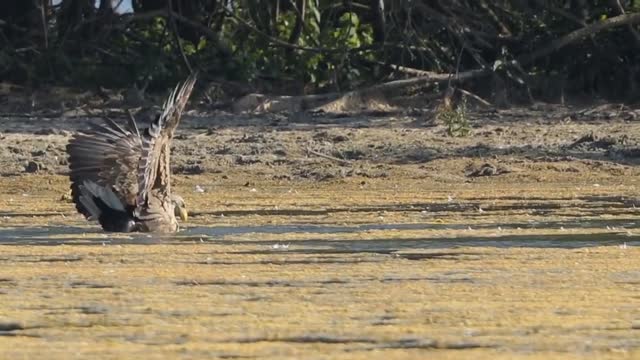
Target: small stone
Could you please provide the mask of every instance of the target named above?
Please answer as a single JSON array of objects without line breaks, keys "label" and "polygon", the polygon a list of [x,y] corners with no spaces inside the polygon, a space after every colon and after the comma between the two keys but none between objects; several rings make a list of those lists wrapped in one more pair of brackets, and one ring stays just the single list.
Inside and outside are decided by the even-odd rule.
[{"label": "small stone", "polygon": [[71,203],[73,199],[72,197],[71,190],[69,190],[69,191],[61,196],[60,201]]},{"label": "small stone", "polygon": [[277,149],[273,151],[273,154],[277,156],[287,156],[287,152],[283,149]]},{"label": "small stone", "polygon": [[333,142],[345,142],[350,140],[351,139],[347,136],[340,134],[335,136],[332,139]]},{"label": "small stone", "polygon": [[30,173],[35,173],[39,171],[44,169],[44,167],[39,163],[35,161],[31,160],[32,161],[29,161],[25,167],[25,172]]},{"label": "small stone", "polygon": [[22,330],[24,329],[24,326],[16,322],[10,321],[0,321],[0,331],[9,332],[11,331]]},{"label": "small stone", "polygon": [[192,175],[197,174],[201,174],[205,172],[205,167],[200,164],[187,164],[185,165],[181,165],[177,166],[174,170],[175,173],[182,174],[187,174]]}]

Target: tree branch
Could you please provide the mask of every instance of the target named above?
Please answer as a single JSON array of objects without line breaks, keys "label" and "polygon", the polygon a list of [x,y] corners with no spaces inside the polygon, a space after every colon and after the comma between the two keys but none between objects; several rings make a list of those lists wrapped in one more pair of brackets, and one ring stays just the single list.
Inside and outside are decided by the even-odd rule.
[{"label": "tree branch", "polygon": [[173,36],[180,55],[181,55],[182,59],[190,73],[193,73],[193,70],[184,51],[180,37],[178,33],[176,22],[174,18],[173,5],[173,0],[167,0],[167,10],[169,23],[171,27]]},{"label": "tree branch", "polygon": [[522,65],[527,65],[539,58],[546,56],[574,42],[608,29],[620,26],[640,23],[640,13],[633,13],[616,16],[600,22],[598,22],[572,32],[551,42],[549,45],[528,55],[523,56],[518,59],[518,62]]},{"label": "tree branch", "polygon": [[[626,13],[624,9],[624,8],[620,2],[620,0],[610,0],[609,2],[612,7],[618,16],[619,15],[623,15]],[[635,30],[631,24],[630,23],[627,27],[630,33],[634,38],[636,43],[636,46],[639,47],[640,45],[640,34]]]}]

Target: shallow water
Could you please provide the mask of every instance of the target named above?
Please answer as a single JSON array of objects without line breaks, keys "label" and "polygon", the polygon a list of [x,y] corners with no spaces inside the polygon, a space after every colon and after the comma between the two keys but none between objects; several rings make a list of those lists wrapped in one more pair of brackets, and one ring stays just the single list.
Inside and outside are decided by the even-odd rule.
[{"label": "shallow water", "polygon": [[[487,359],[540,358],[634,358],[640,356],[640,309],[637,305],[640,288],[640,223],[636,207],[616,190],[600,189],[585,197],[568,196],[555,188],[528,189],[529,198],[520,197],[521,189],[506,190],[499,196],[478,198],[483,189],[464,192],[433,191],[432,198],[417,199],[414,192],[394,194],[393,202],[372,196],[376,191],[350,190],[337,183],[345,199],[329,199],[336,189],[300,189],[296,196],[282,200],[282,188],[263,189],[260,199],[229,193],[189,198],[195,216],[175,235],[107,234],[73,214],[70,204],[51,202],[52,195],[30,196],[3,213],[0,238],[0,358],[190,358],[461,358]],[[211,209],[214,200],[225,204]]]},{"label": "shallow water", "polygon": [[[276,245],[288,241],[293,241],[298,252],[302,248],[308,248],[311,253],[315,247],[339,247],[341,252],[378,252],[385,253],[407,249],[437,249],[461,246],[472,247],[525,247],[574,248],[625,244],[629,246],[639,245],[640,237],[633,236],[633,232],[640,228],[639,223],[630,219],[593,219],[584,221],[573,221],[569,220],[542,222],[534,221],[496,225],[495,223],[476,223],[472,226],[463,224],[404,223],[392,224],[372,224],[345,226],[308,224],[304,225],[215,226],[194,226],[183,229],[177,234],[164,235],[148,234],[107,234],[97,228],[89,229],[85,227],[53,226],[0,228],[0,245],[50,245],[73,244],[94,245],[117,244],[183,244],[195,241],[206,242],[221,246],[233,244]],[[410,231],[414,233],[421,230],[428,232],[441,231],[451,235],[422,238],[403,239],[397,236],[397,232]],[[392,231],[395,236],[390,239],[380,238],[368,240],[365,235],[371,231]],[[283,235],[281,240],[259,240],[262,234]],[[340,239],[341,234],[359,235],[364,237],[356,240]],[[473,233],[481,230],[487,230],[495,232],[491,236],[474,235]],[[290,239],[294,234],[302,234],[312,237],[303,239]],[[544,232],[560,230],[565,233],[544,234]],[[584,229],[592,230],[587,233],[573,233]],[[223,240],[230,236],[234,236],[234,240]],[[240,235],[251,239],[238,239]],[[323,238],[313,239],[314,234]],[[524,230],[527,234],[516,234]]]}]

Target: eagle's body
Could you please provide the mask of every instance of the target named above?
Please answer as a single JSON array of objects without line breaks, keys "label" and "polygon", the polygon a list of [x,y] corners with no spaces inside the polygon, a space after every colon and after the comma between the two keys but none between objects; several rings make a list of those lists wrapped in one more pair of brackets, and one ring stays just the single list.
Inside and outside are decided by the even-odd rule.
[{"label": "eagle's body", "polygon": [[174,232],[178,230],[177,213],[183,218],[187,218],[182,199],[171,193],[170,178],[170,143],[195,82],[195,76],[191,76],[185,83],[175,89],[165,103],[162,112],[141,132],[133,118],[124,126],[106,118],[103,124],[92,124],[90,131],[74,135],[67,147],[69,162],[72,197],[78,211],[90,220],[98,220],[104,230],[115,232],[141,231],[146,232]]}]

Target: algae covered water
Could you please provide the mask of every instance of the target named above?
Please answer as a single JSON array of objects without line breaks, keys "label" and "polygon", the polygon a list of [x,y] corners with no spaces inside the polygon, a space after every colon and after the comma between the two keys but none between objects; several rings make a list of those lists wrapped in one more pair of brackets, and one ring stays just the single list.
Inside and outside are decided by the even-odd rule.
[{"label": "algae covered water", "polygon": [[[53,176],[50,188],[23,198],[17,210],[3,214],[4,223],[0,230],[0,358],[46,356],[50,358],[139,357],[297,358],[301,357],[372,358],[438,356],[448,358],[619,358],[640,356],[640,312],[636,303],[640,286],[638,221],[630,186],[596,187],[579,196],[573,196],[575,184],[533,185],[506,188],[497,194],[490,185],[475,184],[453,190],[428,183],[432,190],[416,196],[415,189],[428,184],[408,181],[390,197],[385,187],[333,184],[286,187],[276,184],[260,188],[258,196],[248,197],[242,184],[233,191],[191,194],[192,219],[180,233],[166,237],[147,234],[108,234],[83,221],[65,201],[48,201],[56,191],[64,191],[64,181]],[[181,185],[183,194],[195,183],[203,179],[191,178]],[[338,187],[344,196],[339,200],[334,198]]]}]

